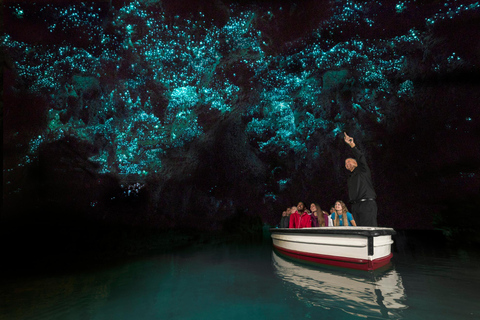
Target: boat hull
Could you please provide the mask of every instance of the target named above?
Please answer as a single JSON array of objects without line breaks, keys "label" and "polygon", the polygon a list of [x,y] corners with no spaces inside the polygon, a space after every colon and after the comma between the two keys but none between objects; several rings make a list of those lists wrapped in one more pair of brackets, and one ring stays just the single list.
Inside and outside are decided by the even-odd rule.
[{"label": "boat hull", "polygon": [[392,257],[391,246],[393,242],[391,236],[395,234],[394,230],[390,228],[366,227],[329,227],[327,228],[315,228],[293,229],[274,228],[270,229],[272,235],[273,245],[278,252],[289,257],[315,263],[331,265],[340,267],[364,270],[374,270],[389,264]]}]

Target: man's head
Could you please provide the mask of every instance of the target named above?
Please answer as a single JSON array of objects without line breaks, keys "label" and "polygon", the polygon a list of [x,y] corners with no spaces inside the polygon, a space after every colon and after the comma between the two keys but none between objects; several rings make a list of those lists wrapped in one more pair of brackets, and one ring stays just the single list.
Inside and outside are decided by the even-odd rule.
[{"label": "man's head", "polygon": [[297,208],[298,212],[304,212],[305,210],[305,206],[303,202],[299,202],[297,205]]},{"label": "man's head", "polygon": [[353,158],[347,158],[345,161],[345,166],[348,171],[353,172],[356,167],[358,166],[357,161]]}]

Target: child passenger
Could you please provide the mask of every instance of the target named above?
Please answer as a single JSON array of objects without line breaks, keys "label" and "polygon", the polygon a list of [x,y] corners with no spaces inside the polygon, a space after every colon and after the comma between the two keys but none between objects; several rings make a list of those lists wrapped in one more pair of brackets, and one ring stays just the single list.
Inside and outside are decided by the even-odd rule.
[{"label": "child passenger", "polygon": [[335,211],[332,215],[332,220],[334,221],[334,225],[337,226],[345,226],[345,218],[348,222],[347,226],[356,226],[355,220],[354,220],[352,215],[348,210],[344,202],[340,200],[335,203]]}]

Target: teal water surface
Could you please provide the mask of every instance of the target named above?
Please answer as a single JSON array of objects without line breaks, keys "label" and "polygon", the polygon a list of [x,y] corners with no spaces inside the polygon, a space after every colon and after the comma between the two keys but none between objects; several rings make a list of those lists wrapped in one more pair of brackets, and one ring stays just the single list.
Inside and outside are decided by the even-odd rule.
[{"label": "teal water surface", "polygon": [[302,264],[288,259],[274,252],[269,241],[252,243],[226,243],[186,249],[172,253],[163,253],[85,271],[67,272],[19,277],[3,282],[0,288],[0,319],[241,319],[455,319],[480,319],[480,314],[480,256],[477,251],[434,247],[402,248],[395,252],[392,265],[384,270],[368,272]]}]

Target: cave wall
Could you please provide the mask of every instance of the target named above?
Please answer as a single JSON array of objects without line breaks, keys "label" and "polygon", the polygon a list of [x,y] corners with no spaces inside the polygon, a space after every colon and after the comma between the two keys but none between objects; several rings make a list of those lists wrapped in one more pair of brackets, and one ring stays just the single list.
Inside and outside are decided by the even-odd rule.
[{"label": "cave wall", "polygon": [[[338,199],[347,200],[344,159],[350,155],[342,137],[345,130],[366,153],[378,195],[380,225],[398,228],[449,228],[449,215],[474,207],[479,192],[480,128],[478,114],[480,62],[479,4],[467,1],[377,1],[367,2],[345,1],[105,1],[88,3],[4,1],[3,70],[3,140],[4,162],[3,197],[3,219],[88,219],[110,223],[165,228],[194,228],[218,230],[239,217],[261,217],[262,222],[275,225],[285,207],[301,202],[318,202],[326,209]],[[472,214],[467,225],[477,225],[478,219]]]}]

